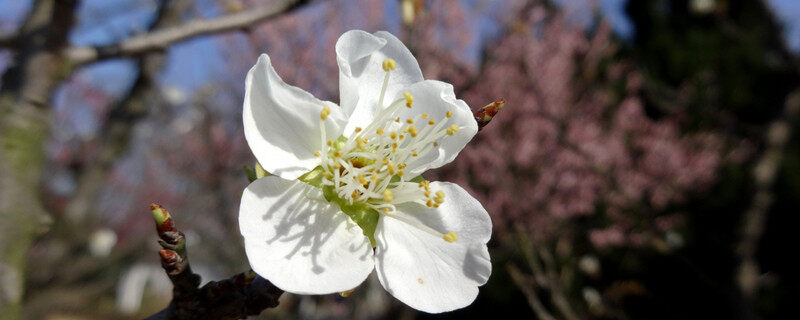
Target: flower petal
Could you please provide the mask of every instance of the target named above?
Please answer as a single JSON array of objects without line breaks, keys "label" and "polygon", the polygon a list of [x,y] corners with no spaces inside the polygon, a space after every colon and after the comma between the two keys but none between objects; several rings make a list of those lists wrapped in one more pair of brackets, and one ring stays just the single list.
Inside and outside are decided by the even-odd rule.
[{"label": "flower petal", "polygon": [[383,104],[387,106],[400,90],[406,86],[423,80],[423,75],[416,60],[411,53],[400,40],[388,32],[380,31],[372,34],[359,30],[353,30],[345,33],[340,37],[336,44],[337,61],[339,66],[340,103],[345,113],[350,119],[344,132],[348,135],[358,126],[365,127],[373,119],[386,73],[382,68],[382,62],[387,59],[392,59],[396,61],[397,68],[391,72]]},{"label": "flower petal", "polygon": [[431,184],[433,190],[443,190],[446,194],[446,200],[439,208],[435,209],[412,203],[399,205],[397,214],[409,220],[416,221],[441,232],[455,232],[458,236],[458,240],[451,243],[391,217],[381,216],[375,235],[377,243],[376,252],[376,270],[380,281],[386,290],[395,297],[413,308],[430,313],[444,312],[464,307],[472,303],[478,293],[478,286],[485,284],[491,272],[491,264],[486,244],[491,236],[491,221],[488,214],[478,201],[456,184],[435,182]]},{"label": "flower petal", "polygon": [[249,71],[246,80],[246,87],[243,111],[244,131],[246,139],[257,160],[268,172],[289,180],[295,179],[318,165],[319,161],[314,155],[315,151],[321,149],[322,144],[320,124],[320,112],[324,106],[329,106],[331,113],[325,123],[327,140],[339,137],[346,122],[344,115],[334,103],[320,100],[302,89],[286,84],[276,73],[267,54],[262,54],[255,65]]},{"label": "flower petal", "polygon": [[285,291],[303,294],[325,294],[345,291],[360,285],[372,271],[374,266],[372,247],[360,228],[334,205],[324,200],[320,190],[302,182],[285,180],[274,175],[253,181],[243,192],[239,218],[240,229],[245,241],[246,254],[254,271]]},{"label": "flower petal", "polygon": [[[456,99],[453,86],[444,82],[432,80],[424,80],[404,88],[414,97],[413,108],[402,108],[400,119],[413,118],[418,115],[425,113],[429,114],[429,119],[436,121],[436,125],[443,125],[441,131],[452,125],[458,126],[459,130],[452,135],[447,135],[437,140],[438,147],[434,147],[427,152],[421,154],[414,160],[408,163],[407,172],[414,176],[418,175],[429,169],[440,167],[454,160],[457,155],[474,136],[478,131],[477,124],[469,107],[463,100]],[[426,120],[418,120],[416,125],[421,132],[428,124]],[[452,112],[451,118],[445,118],[448,111]],[[402,91],[395,99],[403,97]]]}]

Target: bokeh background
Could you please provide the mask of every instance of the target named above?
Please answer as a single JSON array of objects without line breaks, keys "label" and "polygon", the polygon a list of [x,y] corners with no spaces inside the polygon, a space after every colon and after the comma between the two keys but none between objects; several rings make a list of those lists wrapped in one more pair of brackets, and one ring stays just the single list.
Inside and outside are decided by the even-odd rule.
[{"label": "bokeh background", "polygon": [[[490,213],[495,227],[490,245],[494,273],[472,306],[434,318],[623,319],[785,319],[796,313],[796,298],[800,296],[797,236],[800,208],[800,90],[800,1],[792,0],[369,0],[285,1],[253,0],[0,0],[0,319],[134,319],[150,315],[168,304],[171,286],[158,262],[156,236],[148,207],[153,201],[167,207],[187,236],[192,265],[207,281],[225,278],[248,269],[237,224],[239,198],[248,181],[243,168],[255,164],[243,136],[241,117],[244,76],[261,52],[268,53],[282,79],[327,100],[338,101],[338,73],[333,47],[340,34],[351,29],[388,30],[403,40],[419,60],[425,77],[447,81],[474,110],[502,97],[507,105],[451,164],[426,174],[427,179],[455,181],[477,197]],[[262,312],[263,319],[429,319],[388,296],[372,277],[349,297],[284,295],[278,308]],[[76,63],[70,49],[112,46],[132,37],[267,7],[281,7],[273,16],[234,30],[199,36],[123,56],[112,52]]]}]

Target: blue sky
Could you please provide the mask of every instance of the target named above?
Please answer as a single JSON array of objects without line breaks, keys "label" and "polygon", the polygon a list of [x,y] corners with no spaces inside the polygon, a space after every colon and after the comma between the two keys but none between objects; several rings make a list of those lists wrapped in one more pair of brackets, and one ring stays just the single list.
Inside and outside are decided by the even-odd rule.
[{"label": "blue sky", "polygon": [[[83,0],[79,13],[79,24],[70,41],[77,44],[101,44],[112,43],[141,32],[149,22],[155,9],[155,2],[151,0]],[[169,51],[167,67],[163,74],[162,84],[175,87],[187,92],[193,91],[220,71],[214,68],[222,59],[216,49],[216,42],[212,39],[205,37],[174,45]],[[623,38],[627,38],[633,35],[633,26],[623,10],[627,0],[553,0],[569,12],[574,22],[584,24],[590,24],[594,5],[598,6],[612,26],[616,34]],[[129,84],[125,81],[107,82],[102,80],[113,74],[126,74],[132,79],[136,68],[127,60],[116,60],[89,66],[86,71],[89,75],[90,81],[112,95],[123,93]],[[784,23],[786,40],[794,50],[800,52],[800,0],[768,0],[778,18]],[[10,30],[20,23],[23,16],[29,10],[32,0],[0,0],[0,32]],[[197,0],[196,11],[188,14],[195,16],[211,17],[222,14],[213,0]],[[188,78],[194,81],[179,80]],[[489,26],[481,22],[482,26]]]}]

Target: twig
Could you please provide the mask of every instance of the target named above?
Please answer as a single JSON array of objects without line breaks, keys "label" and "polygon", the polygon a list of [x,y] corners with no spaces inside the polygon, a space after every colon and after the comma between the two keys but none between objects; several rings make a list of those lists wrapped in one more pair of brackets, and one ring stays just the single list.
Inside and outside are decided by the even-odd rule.
[{"label": "twig", "polygon": [[277,0],[265,6],[242,12],[211,19],[197,19],[178,26],[139,35],[125,40],[119,43],[105,46],[94,47],[90,46],[78,47],[71,47],[65,50],[64,54],[75,66],[96,61],[103,59],[126,56],[133,56],[152,51],[162,50],[175,43],[187,40],[194,37],[250,27],[255,24],[307,2],[299,0]]},{"label": "twig", "polygon": [[169,305],[161,311],[146,319],[152,320],[171,319],[239,319],[260,314],[264,309],[276,307],[283,291],[251,271],[238,274],[228,279],[220,281],[212,281],[200,288],[200,276],[192,272],[187,253],[184,235],[176,227],[168,211],[159,205],[152,204],[151,209],[159,237],[159,243],[163,249],[159,251],[162,266],[173,284],[173,298]]},{"label": "twig", "polygon": [[527,297],[528,303],[536,314],[538,319],[543,320],[555,320],[556,318],[549,313],[543,305],[537,294],[533,285],[534,281],[528,278],[530,277],[525,275],[513,264],[508,264],[506,268],[514,283],[523,293]]}]

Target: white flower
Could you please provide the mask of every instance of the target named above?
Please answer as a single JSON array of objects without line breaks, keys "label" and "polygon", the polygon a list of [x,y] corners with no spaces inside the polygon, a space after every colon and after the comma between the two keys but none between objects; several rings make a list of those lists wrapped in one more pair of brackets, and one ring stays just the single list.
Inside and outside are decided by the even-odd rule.
[{"label": "white flower", "polygon": [[247,255],[253,270],[285,291],[302,294],[326,294],[347,291],[359,286],[374,269],[382,285],[392,295],[415,309],[433,313],[453,310],[471,304],[492,271],[486,244],[491,236],[491,221],[485,209],[463,189],[452,183],[424,181],[419,175],[426,170],[448,164],[477,132],[477,125],[466,103],[455,98],[453,87],[446,83],[423,79],[419,66],[409,50],[394,36],[386,32],[349,31],[341,36],[336,45],[340,87],[341,105],[319,100],[301,89],[285,84],[273,69],[268,55],[262,54],[247,76],[243,115],[246,139],[259,163],[273,175],[253,181],[243,193],[239,221]]}]

